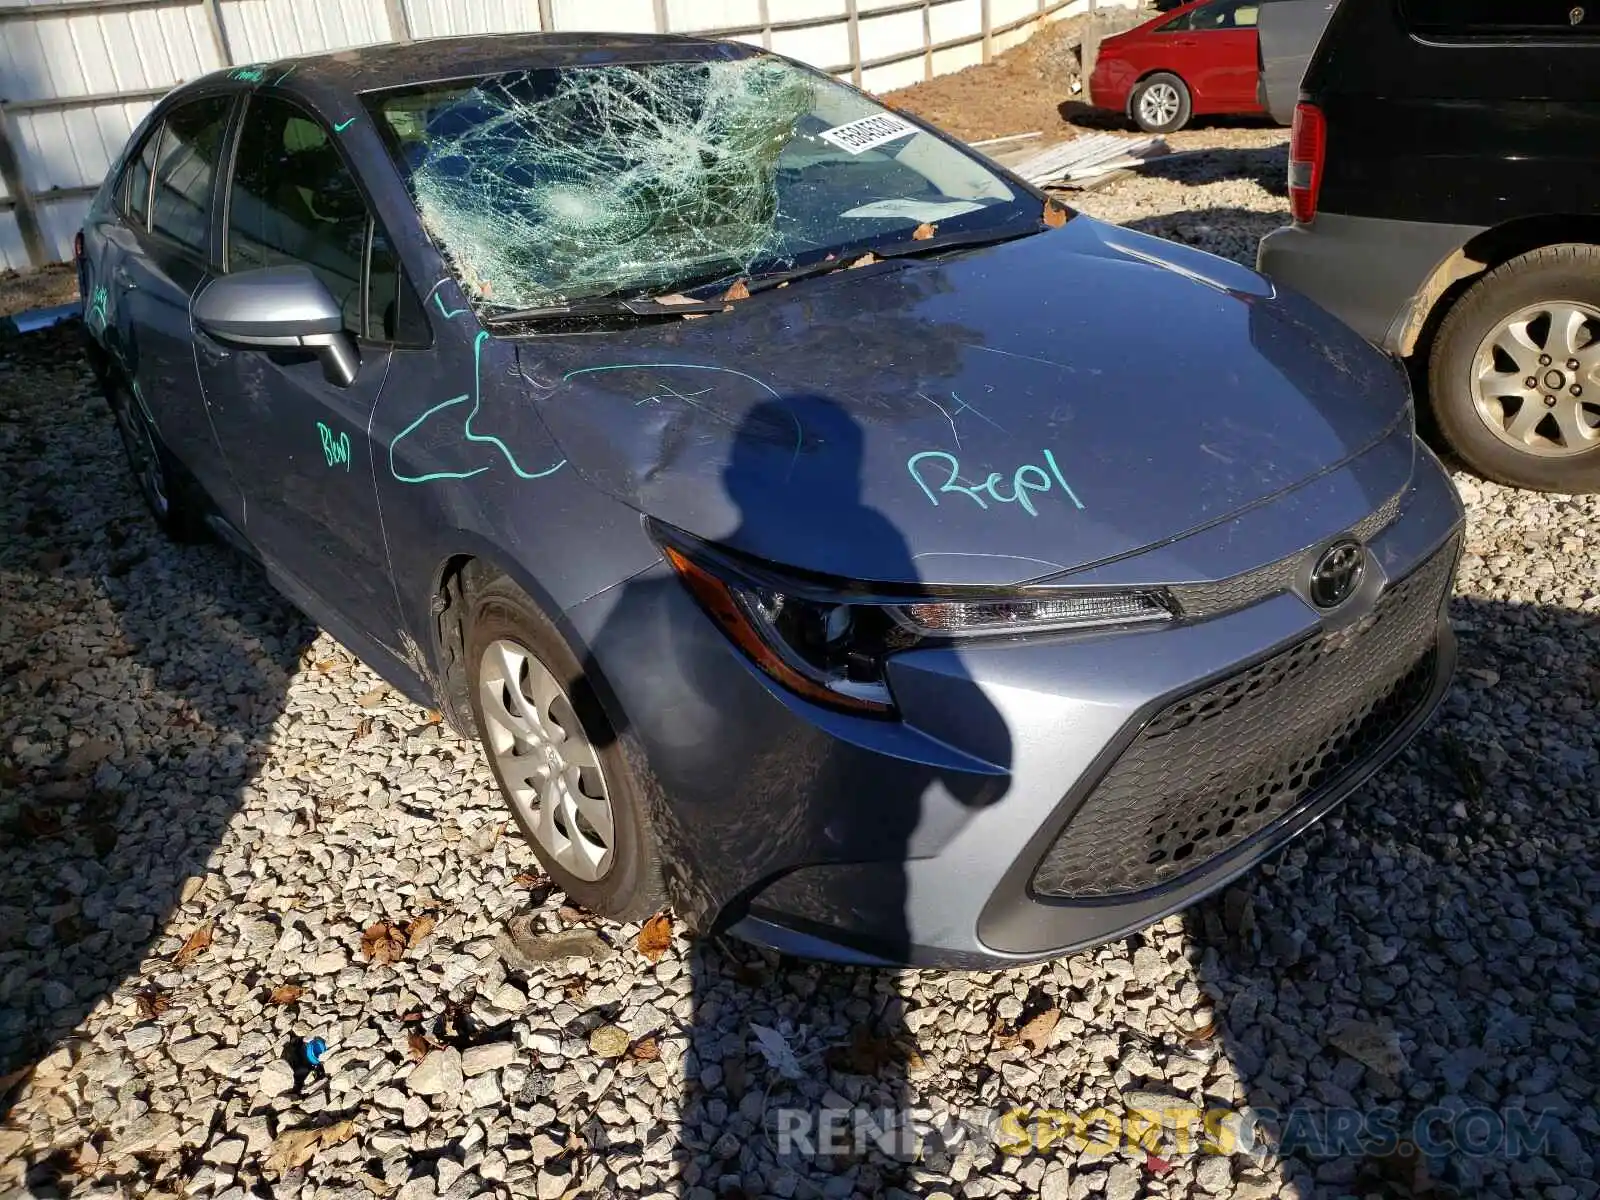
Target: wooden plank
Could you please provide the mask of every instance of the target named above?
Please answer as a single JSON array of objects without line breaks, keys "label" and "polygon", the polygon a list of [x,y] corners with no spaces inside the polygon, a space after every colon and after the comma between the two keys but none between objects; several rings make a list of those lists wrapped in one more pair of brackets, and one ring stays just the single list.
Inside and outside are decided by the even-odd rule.
[{"label": "wooden plank", "polygon": [[28,190],[18,158],[14,151],[9,130],[10,122],[4,106],[0,106],[0,174],[10,195],[20,236],[31,266],[41,267],[54,259],[47,246],[32,195]]}]

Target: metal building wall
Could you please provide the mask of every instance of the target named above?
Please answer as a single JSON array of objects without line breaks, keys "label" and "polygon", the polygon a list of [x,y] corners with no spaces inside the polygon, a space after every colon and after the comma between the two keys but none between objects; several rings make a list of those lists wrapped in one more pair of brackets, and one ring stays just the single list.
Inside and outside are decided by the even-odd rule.
[{"label": "metal building wall", "polygon": [[[713,33],[773,49],[880,93],[976,64],[1027,37],[1040,22],[1086,11],[1095,0],[0,0],[0,270],[67,259],[91,195],[138,121],[170,87],[221,67],[391,40],[546,29]],[[1103,3],[1133,5],[1138,0],[1099,0]]]}]

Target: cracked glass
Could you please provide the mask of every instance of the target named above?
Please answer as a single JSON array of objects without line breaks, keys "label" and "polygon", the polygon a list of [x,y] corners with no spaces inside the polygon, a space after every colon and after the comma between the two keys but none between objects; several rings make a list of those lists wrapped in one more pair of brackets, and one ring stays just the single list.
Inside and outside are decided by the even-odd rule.
[{"label": "cracked glass", "polygon": [[428,233],[446,257],[474,306],[487,313],[609,297],[639,298],[765,270],[777,270],[910,238],[920,225],[933,225],[941,235],[1038,220],[1038,202],[1017,192],[983,161],[822,74],[779,58],[762,55],[741,59],[534,69],[378,95],[371,101]]}]

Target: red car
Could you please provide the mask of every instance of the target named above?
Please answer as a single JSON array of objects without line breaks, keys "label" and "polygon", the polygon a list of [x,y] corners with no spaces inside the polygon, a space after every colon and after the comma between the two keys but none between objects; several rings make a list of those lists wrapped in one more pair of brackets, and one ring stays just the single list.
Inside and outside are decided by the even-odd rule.
[{"label": "red car", "polygon": [[1126,112],[1143,130],[1165,134],[1183,128],[1194,115],[1263,113],[1258,95],[1259,59],[1256,26],[1260,0],[1198,0],[1165,13],[1129,31],[1102,40],[1088,91],[1092,105]]}]

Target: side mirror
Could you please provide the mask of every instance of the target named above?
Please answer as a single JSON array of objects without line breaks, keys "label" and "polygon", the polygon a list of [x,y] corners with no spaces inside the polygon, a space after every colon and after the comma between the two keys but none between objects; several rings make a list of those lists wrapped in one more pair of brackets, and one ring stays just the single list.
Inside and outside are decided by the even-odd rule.
[{"label": "side mirror", "polygon": [[359,354],[354,340],[344,328],[342,309],[320,279],[305,265],[294,264],[256,269],[218,277],[205,287],[192,304],[194,322],[217,341],[241,347],[311,349],[318,355],[326,378],[338,387],[350,386],[359,368]]}]

